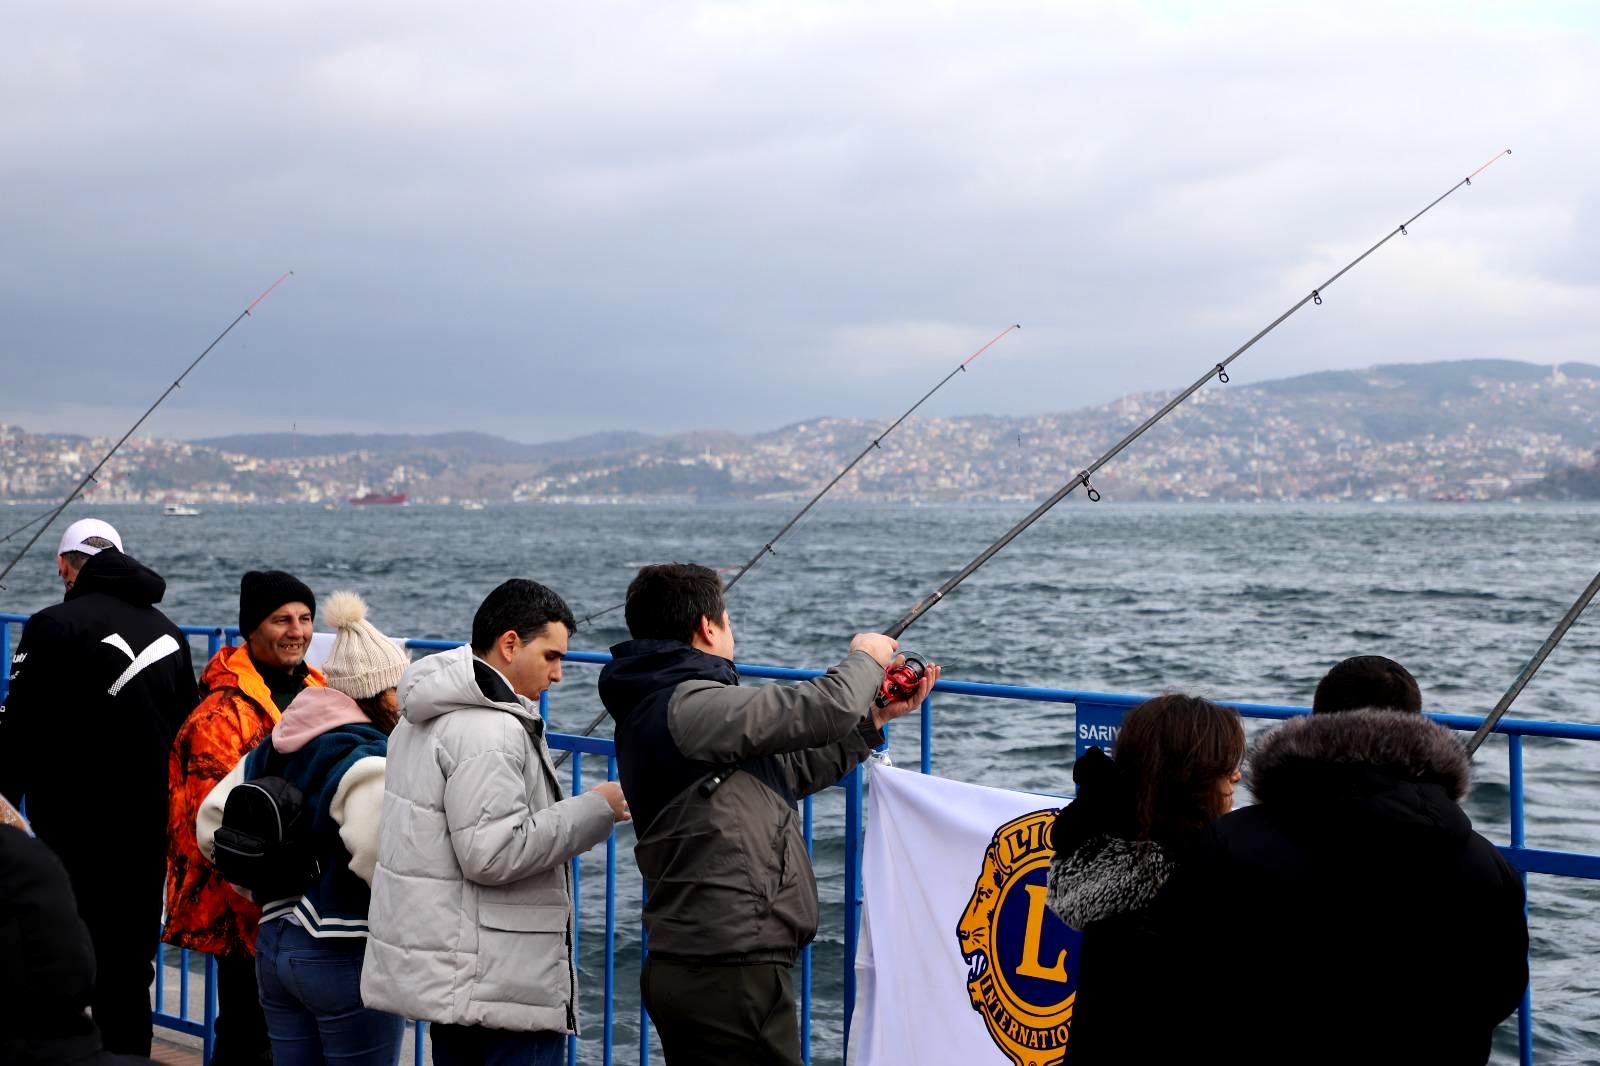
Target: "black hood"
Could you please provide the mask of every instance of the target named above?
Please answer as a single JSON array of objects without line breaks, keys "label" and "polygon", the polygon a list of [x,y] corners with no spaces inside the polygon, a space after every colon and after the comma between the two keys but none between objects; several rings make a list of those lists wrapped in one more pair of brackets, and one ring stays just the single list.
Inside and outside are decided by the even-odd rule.
[{"label": "black hood", "polygon": [[1365,831],[1376,821],[1397,829],[1459,838],[1471,830],[1470,822],[1458,805],[1470,784],[1470,766],[1463,746],[1448,729],[1414,713],[1370,709],[1309,716],[1292,720],[1263,737],[1248,761],[1250,788],[1259,802],[1271,808],[1293,808],[1308,816],[1323,816],[1357,833]]},{"label": "black hood", "polygon": [[104,594],[136,606],[150,606],[162,601],[167,584],[161,576],[135,559],[114,548],[107,548],[92,556],[84,563],[72,587],[64,597],[65,602],[94,593]]},{"label": "black hood", "polygon": [[733,663],[727,659],[704,652],[682,642],[656,639],[642,639],[623,642],[610,648],[614,660],[603,667],[599,680],[599,696],[614,719],[637,708],[646,697],[662,689],[670,689],[687,680],[710,680],[736,686],[740,680]]}]

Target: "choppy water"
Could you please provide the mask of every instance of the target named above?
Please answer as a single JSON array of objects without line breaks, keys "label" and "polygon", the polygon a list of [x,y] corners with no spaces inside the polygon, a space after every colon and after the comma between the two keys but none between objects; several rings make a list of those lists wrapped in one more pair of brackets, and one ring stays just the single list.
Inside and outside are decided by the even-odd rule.
[{"label": "choppy water", "polygon": [[[1349,654],[1377,652],[1399,659],[1417,675],[1430,709],[1480,713],[1492,705],[1599,565],[1600,506],[1206,507],[1093,505],[1074,499],[1056,509],[921,621],[906,642],[940,660],[952,678],[1064,687],[1152,692],[1175,688],[1224,699],[1305,703],[1325,668]],[[168,613],[183,623],[231,623],[242,570],[272,566],[294,570],[322,595],[347,586],[367,596],[375,622],[391,634],[464,639],[481,596],[506,576],[531,576],[561,591],[580,616],[618,602],[638,564],[675,559],[736,567],[787,520],[787,505],[720,507],[494,507],[478,512],[423,507],[323,510],[289,507],[210,510],[198,519],[164,519],[152,509],[106,509],[133,552],[169,578]],[[1026,512],[1018,505],[913,507],[840,505],[811,514],[734,592],[730,601],[742,661],[822,667],[839,657],[852,631],[886,626]],[[1539,1062],[1600,1060],[1600,885],[1538,875],[1531,880],[1535,1022]],[[1048,793],[1070,787],[1072,708],[944,696],[935,704],[935,771],[953,778]],[[1527,743],[1528,840],[1532,847],[1600,851],[1600,745],[1531,738]],[[816,947],[816,1063],[837,1062],[840,998],[841,802],[831,795],[817,805],[818,872],[829,917]],[[1576,627],[1514,709],[1515,716],[1600,723],[1600,616]],[[1467,809],[1481,832],[1502,843],[1508,837],[1503,740],[1485,747]],[[0,609],[27,613],[58,597],[48,542],[0,592]],[[554,727],[574,730],[598,712],[590,669],[574,666],[551,700]],[[599,650],[626,637],[618,611],[579,633],[573,647]],[[584,923],[585,980],[598,989],[603,930]],[[625,963],[637,958],[636,908],[619,924],[618,951]],[[618,1061],[634,1061],[636,1036],[628,1016],[618,1028]],[[901,730],[891,750],[903,763],[916,757],[915,730]],[[639,898],[631,860],[623,855],[621,900]],[[1507,1025],[1497,1041],[1496,1061],[1514,1061],[1514,1033]],[[0,533],[32,515],[19,508],[0,510]],[[617,987],[630,993],[637,970],[625,965]],[[599,1061],[592,1026],[583,1061]],[[598,1019],[598,998],[590,995],[585,1015]]]}]

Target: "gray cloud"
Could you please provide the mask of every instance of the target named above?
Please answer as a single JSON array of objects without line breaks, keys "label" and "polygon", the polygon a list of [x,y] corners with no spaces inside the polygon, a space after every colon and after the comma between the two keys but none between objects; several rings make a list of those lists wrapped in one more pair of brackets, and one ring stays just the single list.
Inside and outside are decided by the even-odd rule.
[{"label": "gray cloud", "polygon": [[1380,361],[1488,356],[1598,359],[1596,16],[1578,4],[1501,10],[1460,4],[1280,12],[1272,5],[891,4],[334,5],[53,5],[16,12],[0,47],[1,220],[9,252],[0,262],[0,417],[36,428],[117,431],[282,268],[298,274],[233,335],[150,427],[174,436],[242,429],[485,429],[534,440],[598,429],[763,428],[821,413],[885,418],[1008,323],[1025,324],[934,403],[940,413],[1048,411],[1185,382],[1500,147],[1517,150],[1274,335],[1238,367],[1245,380]]}]

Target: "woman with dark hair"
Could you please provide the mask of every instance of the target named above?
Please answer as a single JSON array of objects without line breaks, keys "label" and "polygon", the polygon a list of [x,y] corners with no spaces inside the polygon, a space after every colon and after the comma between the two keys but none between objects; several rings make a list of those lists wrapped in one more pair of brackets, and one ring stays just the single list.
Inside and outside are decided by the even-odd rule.
[{"label": "woman with dark hair", "polygon": [[1195,992],[1175,985],[1185,919],[1163,911],[1162,889],[1202,849],[1210,823],[1230,811],[1246,745],[1238,713],[1198,697],[1170,693],[1144,702],[1127,715],[1116,740],[1115,760],[1098,748],[1088,750],[1073,766],[1076,797],[1058,816],[1054,830],[1055,857],[1049,873],[1048,905],[1070,926],[1083,934],[1067,1062],[1077,1064],[1183,1061],[1188,1027],[1177,1020],[1180,1004]]}]

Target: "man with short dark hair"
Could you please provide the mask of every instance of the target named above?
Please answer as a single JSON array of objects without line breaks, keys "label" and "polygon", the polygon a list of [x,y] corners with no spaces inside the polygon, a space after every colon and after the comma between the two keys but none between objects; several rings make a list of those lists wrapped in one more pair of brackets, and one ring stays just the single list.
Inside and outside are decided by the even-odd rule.
[{"label": "man with short dark hair", "polygon": [[63,602],[30,617],[13,659],[9,694],[0,714],[0,792],[26,806],[39,838],[58,855],[70,876],[79,914],[92,940],[97,963],[90,1008],[109,1052],[147,1056],[152,1039],[149,993],[160,923],[166,849],[167,765],[172,738],[197,700],[188,638],[157,608],[167,585],[161,576],[121,551],[121,536],[105,521],[84,518],[67,528],[58,550],[57,568],[66,590]]},{"label": "man with short dark hair", "polygon": [[1229,1003],[1250,1003],[1251,1025],[1218,1039],[1215,1058],[1241,1063],[1482,1065],[1489,1055],[1493,1029],[1516,1009],[1527,982],[1528,937],[1521,880],[1494,846],[1476,832],[1460,805],[1467,795],[1471,770],[1462,744],[1450,730],[1420,715],[1416,682],[1400,664],[1376,655],[1340,662],[1318,687],[1316,713],[1287,722],[1260,738],[1249,757],[1247,773],[1256,802],[1215,822],[1216,850],[1184,872],[1205,886],[1187,924],[1193,936],[1215,939],[1195,951],[1197,991],[1218,959],[1239,959],[1221,988]]},{"label": "man with short dark hair", "polygon": [[166,942],[215,955],[218,969],[218,1010],[212,1066],[270,1062],[271,1050],[256,980],[254,949],[260,907],[231,887],[200,853],[195,824],[206,795],[275,727],[289,703],[303,688],[325,686],[324,674],[303,661],[313,632],[316,604],[312,589],[290,573],[270,570],[246,572],[240,582],[239,629],[245,644],[220,648],[201,674],[205,695],[178,733],[169,762],[170,795]]},{"label": "man with short dark hair", "polygon": [[513,578],[492,591],[475,614],[470,645],[421,659],[409,666],[398,687],[402,718],[389,739],[377,869],[374,873],[361,990],[365,1006],[429,1022],[434,1064],[503,1063],[551,1066],[565,1061],[566,1036],[577,1031],[576,963],[571,952],[574,911],[569,860],[606,840],[616,822],[628,821],[628,807],[616,782],[603,782],[581,796],[564,798],[547,746],[538,697],[561,678],[561,661],[577,623],[561,598],[537,582]]},{"label": "man with short dark hair", "polygon": [[637,824],[635,855],[649,892],[644,914],[651,949],[640,978],[642,993],[670,1066],[689,1064],[801,1063],[791,972],[795,958],[816,933],[818,910],[815,881],[802,833],[797,801],[834,784],[884,742],[883,725],[917,708],[940,674],[933,665],[911,697],[879,706],[875,700],[898,645],[884,634],[856,634],[846,658],[821,677],[793,686],[741,687],[733,661],[734,638],[718,574],[704,566],[674,563],[641,568],[627,591],[626,618],[632,640],[616,645],[599,681],[601,699],[614,720],[620,776]]},{"label": "man with short dark hair", "polygon": [[1317,686],[1313,701],[1313,713],[1322,714],[1362,709],[1384,709],[1415,713],[1421,711],[1422,701],[1419,687],[1413,676],[1398,662],[1379,655],[1363,655],[1345,659],[1331,668]]}]

